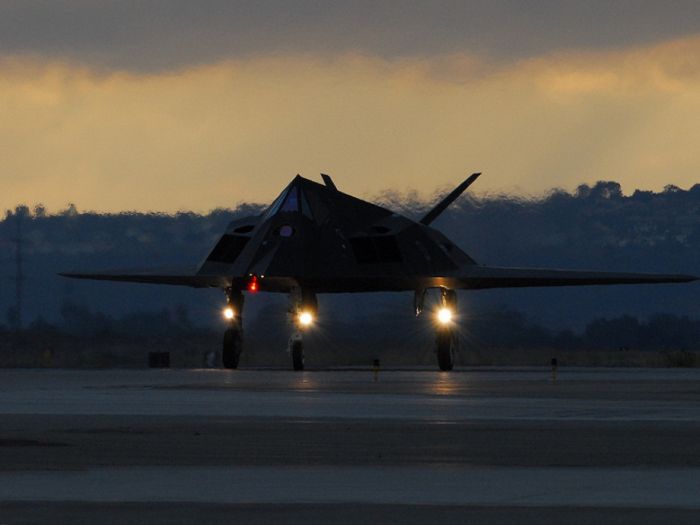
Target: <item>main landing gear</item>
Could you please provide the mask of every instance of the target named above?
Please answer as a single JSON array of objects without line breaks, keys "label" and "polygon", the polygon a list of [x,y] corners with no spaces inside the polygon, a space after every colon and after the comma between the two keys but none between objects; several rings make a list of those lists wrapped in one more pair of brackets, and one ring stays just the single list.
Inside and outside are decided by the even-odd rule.
[{"label": "main landing gear", "polygon": [[439,370],[447,371],[452,370],[455,364],[455,355],[457,351],[457,328],[455,323],[452,318],[457,310],[457,293],[453,290],[449,290],[446,288],[440,288],[440,308],[437,314],[437,331],[435,335],[435,353],[437,354]]},{"label": "main landing gear", "polygon": [[288,351],[291,357],[293,371],[300,371],[304,369],[303,332],[312,325],[315,319],[317,311],[317,300],[316,296],[313,292],[306,290],[295,290],[290,296],[291,306],[289,311],[294,329],[288,343]]},{"label": "main landing gear", "polygon": [[236,290],[230,288],[226,289],[227,302],[227,306],[223,313],[228,325],[224,335],[222,353],[223,368],[234,369],[238,367],[240,355],[242,351],[243,337],[243,327],[242,318],[244,297],[240,290]]},{"label": "main landing gear", "polygon": [[440,370],[445,371],[453,370],[458,339],[456,325],[452,318],[457,309],[457,295],[455,291],[443,288],[441,288],[440,307],[437,313],[437,328],[435,349]]},{"label": "main landing gear", "polygon": [[[439,369],[443,371],[449,371],[454,368],[455,356],[457,349],[458,337],[457,326],[453,318],[457,311],[457,295],[455,291],[443,287],[439,287],[440,293],[439,305],[435,315],[436,330],[435,337],[435,351],[437,358]],[[416,292],[414,303],[416,315],[418,315],[422,312],[425,300],[427,290],[423,289]]]}]

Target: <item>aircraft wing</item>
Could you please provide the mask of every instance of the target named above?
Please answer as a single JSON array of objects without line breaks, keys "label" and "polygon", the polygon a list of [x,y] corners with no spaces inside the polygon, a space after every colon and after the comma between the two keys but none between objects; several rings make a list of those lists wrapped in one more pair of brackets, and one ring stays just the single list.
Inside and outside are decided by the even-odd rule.
[{"label": "aircraft wing", "polygon": [[700,278],[691,275],[673,274],[629,273],[573,270],[543,269],[513,268],[490,267],[474,265],[461,268],[449,281],[454,281],[454,287],[462,289],[474,289],[528,287],[572,286],[587,285],[638,284],[666,283],[681,283],[694,281]]},{"label": "aircraft wing", "polygon": [[106,271],[98,273],[66,272],[58,274],[65,277],[80,279],[127,282],[176,285],[187,286],[199,288],[210,287],[224,288],[232,284],[231,279],[223,276],[209,275],[198,275],[195,267],[181,268],[136,270],[124,270]]},{"label": "aircraft wing", "polygon": [[[352,277],[339,277],[331,279],[305,279],[306,285],[320,293],[328,293],[413,290],[421,286],[444,286],[456,289],[473,289],[594,285],[664,283],[679,283],[695,281],[698,277],[687,275],[558,270],[554,269],[509,268],[469,265],[450,275],[421,278],[418,287],[414,278],[396,275]],[[244,289],[246,285],[245,278],[220,275],[204,275],[196,273],[196,267],[189,268],[107,271],[96,273],[71,272],[58,274],[65,277],[81,279],[188,286],[198,288],[214,287],[223,288],[234,286]],[[288,292],[298,282],[290,277],[266,277],[264,290],[278,292]]]}]

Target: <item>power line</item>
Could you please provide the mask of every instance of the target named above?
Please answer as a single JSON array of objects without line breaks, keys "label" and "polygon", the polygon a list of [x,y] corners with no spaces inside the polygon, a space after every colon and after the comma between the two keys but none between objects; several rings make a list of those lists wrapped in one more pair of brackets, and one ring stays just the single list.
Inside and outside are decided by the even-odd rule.
[{"label": "power line", "polygon": [[[22,224],[23,214],[18,210],[14,213],[15,225],[15,235],[5,241],[8,244],[14,244],[15,250],[14,258],[6,260],[8,261],[13,260],[15,268],[15,276],[8,279],[15,281],[15,301],[14,308],[9,310],[8,319],[13,328],[18,332],[22,331],[23,327],[23,311],[25,278],[24,269],[24,247],[25,243],[22,228]],[[9,218],[13,214],[8,214]]]},{"label": "power line", "polygon": [[23,301],[24,289],[23,256],[22,217],[20,213],[15,214],[16,230],[16,236],[14,240],[16,247],[16,254],[15,261],[16,265],[15,282],[15,328],[18,333],[23,329]]}]

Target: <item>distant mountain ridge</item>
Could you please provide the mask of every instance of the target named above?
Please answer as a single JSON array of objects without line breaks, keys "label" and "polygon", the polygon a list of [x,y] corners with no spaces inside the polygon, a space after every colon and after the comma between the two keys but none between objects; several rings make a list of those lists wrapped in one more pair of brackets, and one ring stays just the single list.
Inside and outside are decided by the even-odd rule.
[{"label": "distant mountain ridge", "polygon": [[[700,274],[700,183],[686,191],[670,185],[660,193],[637,191],[626,197],[617,182],[599,182],[593,186],[583,185],[572,193],[556,189],[544,197],[529,199],[507,196],[463,197],[433,224],[480,263],[507,266],[538,266]],[[5,316],[15,303],[14,289],[16,220],[21,220],[24,262],[24,318],[27,322],[39,317],[60,322],[62,304],[78,304],[116,316],[136,311],[160,311],[164,308],[183,308],[195,323],[216,325],[221,298],[220,292],[111,283],[72,282],[55,276],[58,271],[196,264],[204,257],[233,218],[261,212],[265,206],[245,203],[233,209],[218,209],[205,214],[123,213],[119,214],[81,213],[73,206],[54,215],[39,206],[32,210],[23,205],[8,213],[0,223],[0,324],[9,324]],[[698,285],[666,285],[575,289],[488,291],[461,294],[462,308],[474,312],[501,306],[522,311],[530,318],[553,328],[580,328],[593,318],[626,314],[645,317],[657,312],[700,316]],[[329,311],[335,306],[351,312],[357,306],[411,310],[411,298],[390,294],[365,296],[322,298],[321,306]],[[431,204],[420,200],[398,201],[396,195],[382,194],[375,202],[418,218]],[[247,301],[248,315],[253,315],[271,301],[262,294]]]}]

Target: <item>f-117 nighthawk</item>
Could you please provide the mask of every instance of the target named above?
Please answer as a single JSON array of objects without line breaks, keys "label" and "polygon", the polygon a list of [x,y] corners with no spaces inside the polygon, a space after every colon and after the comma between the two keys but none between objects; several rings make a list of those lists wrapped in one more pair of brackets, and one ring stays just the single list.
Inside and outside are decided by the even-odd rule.
[{"label": "f-117 nighthawk", "polygon": [[444,235],[429,225],[481,175],[474,172],[419,220],[415,221],[379,206],[341,192],[328,175],[322,174],[324,185],[297,175],[262,214],[238,219],[232,222],[202,264],[194,272],[133,272],[65,273],[60,275],[74,278],[219,288],[224,290],[227,303],[224,314],[228,326],[224,334],[222,360],[225,368],[237,368],[242,349],[244,293],[268,292],[289,294],[294,328],[289,347],[293,369],[300,370],[304,367],[303,333],[312,328],[317,314],[317,294],[398,291],[414,292],[414,308],[417,315],[422,312],[427,290],[439,290],[439,307],[435,313],[435,348],[439,369],[453,369],[457,339],[457,290],[494,288],[691,282],[698,278],[688,275],[675,275],[489,267],[480,265]]}]

